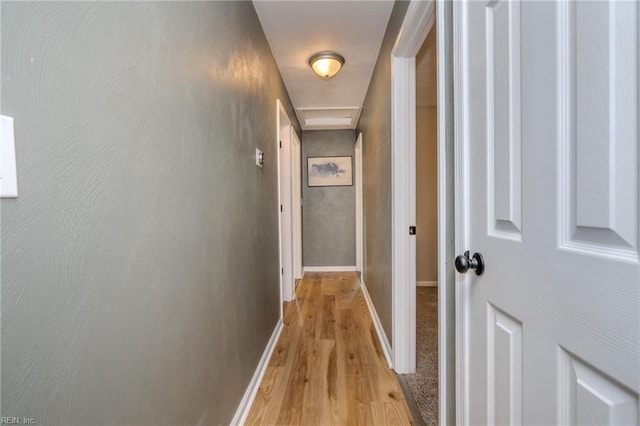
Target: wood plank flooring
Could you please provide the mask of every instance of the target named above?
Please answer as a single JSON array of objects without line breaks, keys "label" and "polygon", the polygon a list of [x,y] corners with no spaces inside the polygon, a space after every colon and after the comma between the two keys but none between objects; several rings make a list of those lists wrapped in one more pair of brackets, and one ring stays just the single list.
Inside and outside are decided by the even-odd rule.
[{"label": "wood plank flooring", "polygon": [[296,289],[296,301],[284,305],[284,328],[270,362],[247,420],[248,425],[414,425],[413,420],[394,372],[388,368],[361,289],[358,274],[349,273],[307,273]]}]

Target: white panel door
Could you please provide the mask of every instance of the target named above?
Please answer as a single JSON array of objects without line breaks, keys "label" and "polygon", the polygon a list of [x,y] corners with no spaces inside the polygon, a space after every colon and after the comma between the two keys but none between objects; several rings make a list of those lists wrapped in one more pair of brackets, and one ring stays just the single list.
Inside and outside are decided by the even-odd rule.
[{"label": "white panel door", "polygon": [[458,254],[466,250],[483,254],[485,270],[481,277],[471,270],[457,278],[463,349],[459,359],[462,375],[458,423],[471,424],[596,424],[639,425],[640,379],[639,152],[639,6],[637,1],[575,2],[497,1],[456,2],[456,31],[460,34],[457,127],[461,130],[458,198],[464,209],[458,220]]},{"label": "white panel door", "polygon": [[[302,259],[302,185],[301,156],[301,143],[293,127],[290,128],[291,136],[291,166],[292,176],[291,180],[292,186],[292,223],[293,265],[293,277],[294,281],[302,278],[303,274]],[[295,285],[293,290],[295,293]]]},{"label": "white panel door", "polygon": [[280,232],[280,255],[281,277],[281,292],[283,301],[290,301],[294,299],[294,274],[293,267],[294,263],[293,228],[292,216],[293,212],[292,203],[292,158],[291,126],[283,109],[279,109],[278,158],[279,170]]},{"label": "white panel door", "polygon": [[359,133],[355,146],[355,165],[354,169],[355,177],[355,232],[356,254],[356,271],[363,273],[363,260],[364,256],[363,252],[364,248],[363,241],[363,195],[362,172],[362,142],[363,138],[362,133]]}]

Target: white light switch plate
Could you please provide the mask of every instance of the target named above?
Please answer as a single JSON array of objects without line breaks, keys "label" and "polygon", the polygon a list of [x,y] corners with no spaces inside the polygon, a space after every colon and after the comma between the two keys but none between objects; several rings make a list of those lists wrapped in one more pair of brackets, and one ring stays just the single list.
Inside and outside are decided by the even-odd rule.
[{"label": "white light switch plate", "polygon": [[256,148],[256,165],[261,168],[263,167],[264,161],[264,154],[263,152]]},{"label": "white light switch plate", "polygon": [[14,131],[13,118],[8,116],[0,115],[1,123],[1,157],[0,180],[0,198],[17,198],[18,194],[17,185],[17,175]]}]

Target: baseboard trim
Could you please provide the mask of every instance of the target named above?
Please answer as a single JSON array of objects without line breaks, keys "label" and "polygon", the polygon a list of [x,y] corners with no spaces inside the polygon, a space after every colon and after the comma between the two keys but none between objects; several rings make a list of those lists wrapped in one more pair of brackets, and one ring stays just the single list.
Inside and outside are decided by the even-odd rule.
[{"label": "baseboard trim", "polygon": [[247,388],[231,422],[231,426],[238,426],[243,425],[246,421],[253,403],[258,391],[271,357],[276,347],[279,338],[284,326],[281,317],[277,323],[258,364],[251,380]]},{"label": "baseboard trim", "polygon": [[416,284],[417,287],[438,287],[438,282],[436,281],[417,281]]},{"label": "baseboard trim", "polygon": [[378,338],[380,344],[388,364],[389,368],[393,368],[391,353],[391,346],[389,341],[383,328],[379,317],[371,299],[365,284],[361,278],[361,288],[375,328]]},{"label": "baseboard trim", "polygon": [[305,266],[303,269],[303,273],[306,272],[356,272],[356,266]]}]

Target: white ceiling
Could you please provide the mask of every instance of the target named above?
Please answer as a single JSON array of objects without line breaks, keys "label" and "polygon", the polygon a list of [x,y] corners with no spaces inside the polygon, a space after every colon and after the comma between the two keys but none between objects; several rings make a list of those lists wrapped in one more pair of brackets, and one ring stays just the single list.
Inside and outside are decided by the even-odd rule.
[{"label": "white ceiling", "polygon": [[[283,1],[273,0],[253,0],[255,8],[301,124],[304,130],[327,128],[355,128],[376,61],[393,5],[393,0],[364,1],[358,0],[325,1],[309,0]],[[308,65],[308,60],[315,52],[331,49],[345,57],[345,64],[340,73],[333,79],[326,81],[317,77]],[[304,117],[312,117],[311,121],[306,122]]]}]

